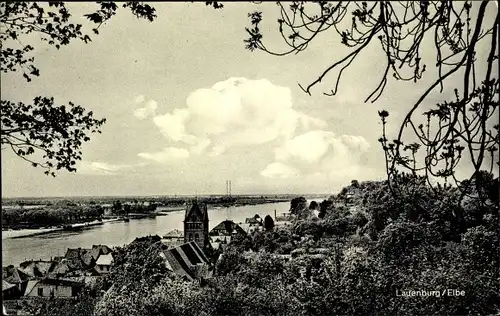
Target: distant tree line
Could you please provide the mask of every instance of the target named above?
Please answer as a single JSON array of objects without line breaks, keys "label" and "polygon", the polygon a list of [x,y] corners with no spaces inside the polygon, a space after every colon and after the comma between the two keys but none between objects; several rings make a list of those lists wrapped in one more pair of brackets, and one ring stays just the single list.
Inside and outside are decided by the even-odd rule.
[{"label": "distant tree line", "polygon": [[100,206],[95,205],[89,206],[56,206],[58,205],[41,208],[31,209],[15,208],[17,209],[6,209],[2,211],[2,226],[6,228],[32,228],[56,226],[96,220],[101,219],[104,213],[104,209]]}]

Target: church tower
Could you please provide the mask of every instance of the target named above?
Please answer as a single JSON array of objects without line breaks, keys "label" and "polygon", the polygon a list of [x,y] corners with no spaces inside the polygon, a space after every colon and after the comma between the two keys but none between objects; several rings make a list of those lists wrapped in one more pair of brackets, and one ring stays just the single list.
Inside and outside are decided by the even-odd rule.
[{"label": "church tower", "polygon": [[206,204],[201,203],[195,200],[192,204],[187,206],[184,223],[184,242],[195,241],[199,245],[202,250],[207,243],[208,243],[209,239],[208,240],[209,224],[208,213]]}]

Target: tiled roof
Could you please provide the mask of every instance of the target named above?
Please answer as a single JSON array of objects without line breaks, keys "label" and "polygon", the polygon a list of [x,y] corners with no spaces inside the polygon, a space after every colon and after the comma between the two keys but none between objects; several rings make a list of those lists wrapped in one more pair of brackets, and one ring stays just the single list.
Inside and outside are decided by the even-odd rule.
[{"label": "tiled roof", "polygon": [[174,237],[174,238],[178,237],[182,237],[184,236],[183,232],[177,229],[175,229],[168,232],[168,233],[163,236],[163,238],[170,238]]},{"label": "tiled roof", "polygon": [[66,259],[62,259],[53,270],[52,272],[56,274],[64,275],[72,270],[68,264],[68,260]]},{"label": "tiled roof", "polygon": [[210,235],[214,236],[215,235],[231,235],[235,233],[235,232],[241,234],[246,234],[245,230],[239,225],[235,223],[231,220],[227,220],[223,221],[217,225],[210,231]]},{"label": "tiled roof", "polygon": [[194,278],[192,268],[198,265],[210,264],[208,259],[203,252],[199,247],[196,242],[188,242],[176,247],[165,250],[163,252],[164,257],[168,263],[167,266],[171,268],[177,275],[186,277],[190,280]]},{"label": "tiled roof", "polygon": [[131,243],[142,242],[147,242],[154,243],[160,241],[161,241],[161,237],[160,237],[157,235],[149,235],[151,236],[138,237]]},{"label": "tiled roof", "polygon": [[19,270],[24,273],[30,277],[39,277],[44,276],[48,273],[52,271],[52,270],[56,265],[58,263],[51,261],[26,261],[22,263],[21,262]]},{"label": "tiled roof", "polygon": [[112,252],[111,248],[105,245],[93,245],[91,251],[92,258],[95,260],[101,255],[106,255]]},{"label": "tiled roof", "polygon": [[13,266],[6,266],[8,267],[3,267],[2,279],[10,283],[15,284],[21,283],[28,279],[30,275],[28,275],[17,268]]},{"label": "tiled roof", "polygon": [[16,285],[14,284],[9,283],[4,280],[2,280],[2,291],[4,291],[10,289],[14,287],[16,287]]}]

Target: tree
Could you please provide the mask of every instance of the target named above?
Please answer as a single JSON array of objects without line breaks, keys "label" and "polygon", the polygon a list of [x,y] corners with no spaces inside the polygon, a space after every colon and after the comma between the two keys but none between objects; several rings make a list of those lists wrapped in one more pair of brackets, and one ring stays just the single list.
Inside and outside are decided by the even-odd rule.
[{"label": "tree", "polygon": [[291,200],[290,209],[290,213],[294,214],[298,214],[301,210],[306,209],[307,209],[307,200],[303,197],[296,197]]},{"label": "tree", "polygon": [[309,209],[312,210],[316,210],[318,207],[318,203],[315,201],[311,201],[310,206],[309,204]]},{"label": "tree", "polygon": [[270,215],[266,215],[266,217],[264,219],[264,228],[267,230],[271,230],[273,229],[275,225],[274,221]]},{"label": "tree", "polygon": [[360,184],[359,184],[358,180],[352,180],[351,182],[351,186],[354,188],[360,188]]},{"label": "tree", "polygon": [[[81,159],[81,145],[90,140],[91,133],[100,133],[100,128],[106,120],[94,118],[93,112],[71,102],[67,105],[57,104],[54,98],[46,96],[36,96],[31,103],[15,102],[1,99],[1,148],[9,148],[19,157],[37,167],[45,168],[45,174],[55,176],[55,171],[62,169],[72,172],[76,171],[76,161]],[[90,35],[84,32],[82,25],[71,21],[71,14],[64,2],[52,1],[47,3],[7,1],[0,3],[0,40],[2,44],[0,56],[0,70],[4,73],[15,72],[21,74],[29,82],[35,77],[40,76],[40,72],[34,63],[34,57],[29,55],[35,49],[30,45],[24,45],[22,41],[24,36],[34,33],[39,35],[41,41],[58,49],[77,39],[86,43],[92,42]],[[97,35],[99,28],[114,16],[119,8],[115,2],[104,1],[98,3],[99,9],[84,16],[94,24],[93,33]],[[138,18],[146,19],[152,22],[156,17],[155,8],[140,2],[130,1],[121,4],[121,8],[127,8]]]},{"label": "tree", "polygon": [[[474,168],[471,178],[481,170],[492,170],[500,143],[498,117],[498,104],[499,81],[494,72],[498,67],[498,51],[497,46],[499,14],[494,2],[485,0],[480,2],[425,1],[329,2],[323,1],[313,2],[295,1],[291,3],[277,2],[280,12],[277,26],[287,46],[286,51],[278,52],[270,50],[263,41],[263,34],[260,27],[263,17],[262,12],[249,13],[251,27],[245,28],[250,37],[243,42],[249,51],[259,50],[278,56],[300,53],[306,49],[312,41],[337,33],[342,44],[352,48],[351,52],[330,65],[318,77],[306,87],[299,85],[305,93],[311,95],[313,87],[324,81],[330,73],[339,70],[333,89],[324,95],[333,96],[337,93],[342,74],[361,53],[373,50],[377,41],[386,59],[386,66],[378,85],[365,101],[375,102],[385,90],[389,74],[397,80],[416,82],[422,78],[427,66],[422,58],[422,43],[429,38],[433,39],[436,58],[437,78],[410,108],[400,127],[396,139],[390,143],[386,131],[388,112],[384,110],[379,112],[382,122],[382,136],[379,140],[385,153],[387,174],[393,193],[397,193],[400,173],[421,174],[431,187],[431,179],[451,179],[458,185],[461,181],[455,176],[455,171],[461,160],[469,159]],[[463,87],[455,87],[455,100],[438,104],[436,108],[422,112],[424,122],[419,124],[415,118],[429,94],[439,87],[440,92],[444,92],[444,83],[458,70],[463,70]],[[480,41],[489,45],[486,61],[478,57],[477,50]],[[489,9],[496,13],[496,19],[490,24],[484,18]],[[417,141],[413,143],[403,142],[408,130]],[[480,79],[479,72],[480,62],[485,66]],[[418,164],[416,159],[420,153],[423,157]]]}]

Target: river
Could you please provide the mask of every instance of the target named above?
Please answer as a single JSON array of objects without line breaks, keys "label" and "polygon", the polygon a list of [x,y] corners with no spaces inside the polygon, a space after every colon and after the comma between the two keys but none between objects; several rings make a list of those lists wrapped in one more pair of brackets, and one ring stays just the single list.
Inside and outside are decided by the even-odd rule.
[{"label": "river", "polygon": [[[17,265],[25,260],[36,259],[49,259],[55,256],[63,256],[68,248],[90,248],[94,245],[103,244],[110,246],[122,246],[131,242],[138,237],[156,234],[162,236],[172,229],[178,229],[183,230],[183,222],[185,211],[174,211],[165,216],[158,216],[153,219],[138,219],[127,222],[111,222],[79,232],[73,232],[59,231],[42,235],[19,238],[7,238],[2,240],[2,267],[12,264]],[[230,219],[237,223],[244,222],[246,218],[259,214],[262,218],[267,215],[274,216],[274,209],[278,214],[290,211],[290,201],[277,203],[254,205],[248,205],[229,208],[217,208],[209,209],[209,224],[210,230],[223,220]],[[321,202],[323,198],[308,199],[309,204],[312,200]]]}]

